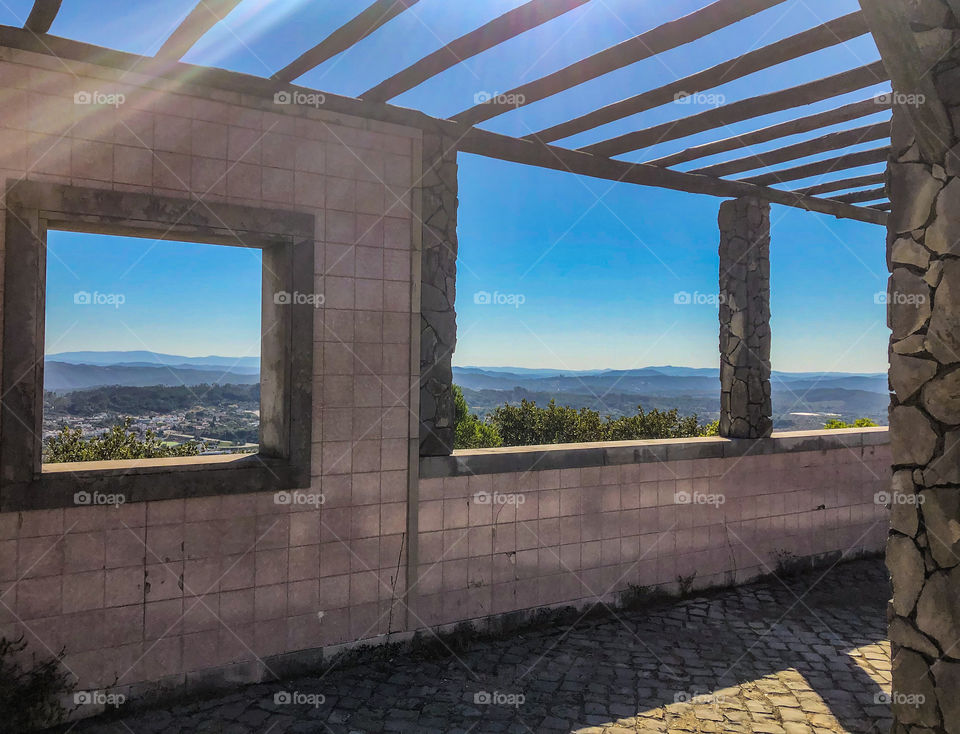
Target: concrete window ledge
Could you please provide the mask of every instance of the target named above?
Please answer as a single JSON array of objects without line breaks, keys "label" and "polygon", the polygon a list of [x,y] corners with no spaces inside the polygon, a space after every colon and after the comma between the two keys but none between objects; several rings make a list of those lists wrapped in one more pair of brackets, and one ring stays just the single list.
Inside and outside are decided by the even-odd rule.
[{"label": "concrete window ledge", "polygon": [[447,457],[421,457],[420,462],[420,476],[424,479],[460,476],[536,471],[686,460],[714,459],[744,456],[819,451],[847,448],[852,450],[889,444],[888,427],[876,427],[775,433],[772,437],[763,439],[730,439],[714,437],[638,441],[609,442],[466,450],[460,450]]}]

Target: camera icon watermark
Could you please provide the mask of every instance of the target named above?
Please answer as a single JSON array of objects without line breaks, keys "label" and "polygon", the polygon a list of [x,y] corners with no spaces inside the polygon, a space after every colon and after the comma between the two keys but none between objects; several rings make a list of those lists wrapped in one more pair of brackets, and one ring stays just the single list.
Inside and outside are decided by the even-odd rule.
[{"label": "camera icon watermark", "polygon": [[313,506],[318,507],[326,502],[324,494],[316,494],[304,492],[290,491],[281,491],[274,494],[274,503],[278,505],[293,506]]},{"label": "camera icon watermark", "polygon": [[475,705],[486,705],[509,706],[518,708],[525,703],[525,695],[521,693],[508,693],[496,691],[491,692],[485,691],[479,691],[474,693],[473,700]]},{"label": "camera icon watermark", "polygon": [[81,105],[112,106],[118,108],[125,103],[126,99],[125,95],[121,93],[107,93],[95,90],[93,91],[87,91],[81,90],[74,93],[74,104]]},{"label": "camera icon watermark", "polygon": [[713,494],[709,494],[696,491],[692,492],[681,491],[674,494],[674,503],[680,505],[707,505],[719,507],[726,503],[725,495],[717,493]]},{"label": "camera icon watermark", "polygon": [[274,693],[273,699],[274,705],[308,705],[316,708],[324,704],[326,699],[323,694],[304,693],[297,691],[279,691]]},{"label": "camera icon watermark", "polygon": [[726,95],[716,93],[690,92],[679,92],[674,95],[674,102],[680,104],[685,104],[705,106],[716,107],[726,104]]},{"label": "camera icon watermark", "polygon": [[512,306],[518,309],[527,302],[524,294],[507,294],[496,291],[492,293],[484,290],[474,292],[473,300],[476,305],[501,305]]},{"label": "camera icon watermark", "polygon": [[877,305],[922,305],[926,303],[928,299],[926,295],[913,293],[890,292],[882,291],[874,294],[874,303]]},{"label": "camera icon watermark", "polygon": [[517,93],[511,93],[505,94],[497,92],[480,91],[474,94],[474,102],[476,105],[489,104],[494,104],[504,106],[519,107],[524,105],[526,101],[525,95]]},{"label": "camera icon watermark", "polygon": [[718,306],[726,303],[726,295],[718,293],[706,293],[681,291],[675,293],[673,297],[673,301],[675,305],[695,305]]},{"label": "camera icon watermark", "polygon": [[74,494],[73,499],[75,505],[80,506],[109,506],[118,507],[126,503],[126,498],[124,494],[118,493],[105,493],[98,491],[91,492],[83,491],[79,491]]},{"label": "camera icon watermark", "polygon": [[875,97],[875,102],[879,105],[888,105],[914,107],[920,107],[926,103],[926,98],[925,94],[915,93],[908,94],[894,91],[884,93]]},{"label": "camera icon watermark", "polygon": [[906,694],[897,692],[887,693],[882,691],[875,694],[872,701],[876,705],[896,705],[901,707],[910,706],[918,708],[924,704],[926,699],[925,694]]},{"label": "camera icon watermark", "polygon": [[117,309],[125,303],[126,299],[125,294],[111,293],[106,293],[82,291],[78,291],[73,294],[73,301],[75,305],[89,305],[102,306],[100,305],[112,306]]},{"label": "camera icon watermark", "polygon": [[325,104],[326,98],[324,94],[317,92],[306,92],[295,90],[282,90],[275,93],[274,98],[274,104],[281,105],[287,105],[308,106],[318,108]]},{"label": "camera icon watermark", "polygon": [[73,701],[76,706],[86,706],[90,705],[118,707],[124,704],[126,700],[126,695],[119,693],[109,693],[98,690],[89,690],[85,691],[75,691],[73,695]]},{"label": "camera icon watermark", "polygon": [[521,505],[525,503],[525,495],[521,494],[505,493],[495,492],[491,493],[483,491],[479,491],[473,497],[474,504],[489,505]]},{"label": "camera icon watermark", "polygon": [[279,291],[274,294],[274,303],[278,305],[309,305],[316,309],[321,308],[325,302],[325,295],[316,293],[302,293],[295,291],[292,293],[285,291]]},{"label": "camera icon watermark", "polygon": [[874,503],[880,506],[909,505],[913,506],[922,505],[925,501],[925,496],[918,494],[898,492],[890,492],[882,491],[874,494]]}]

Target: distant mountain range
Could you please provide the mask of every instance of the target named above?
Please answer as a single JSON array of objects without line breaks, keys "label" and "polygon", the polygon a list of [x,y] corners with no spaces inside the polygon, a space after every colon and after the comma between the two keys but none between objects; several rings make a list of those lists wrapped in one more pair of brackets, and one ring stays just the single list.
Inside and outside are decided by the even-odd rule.
[{"label": "distant mountain range", "polygon": [[62,392],[108,386],[172,386],[210,384],[255,384],[259,382],[259,357],[189,357],[144,351],[123,351],[101,352],[85,351],[50,354],[45,357],[44,388],[49,391]]},{"label": "distant mountain range", "polygon": [[[475,412],[486,413],[504,402],[516,403],[523,399],[534,400],[541,406],[553,398],[560,404],[588,408],[610,415],[634,414],[638,404],[646,410],[678,408],[682,414],[696,413],[702,420],[715,420],[719,415],[719,369],[662,366],[625,370],[602,370],[580,371],[499,367],[453,367],[454,381],[463,388],[468,403]],[[841,418],[849,422],[864,416],[886,425],[889,397],[886,373],[856,373],[818,372],[797,373],[773,372],[772,377],[772,395],[776,427],[782,430],[820,427],[831,418]]]}]

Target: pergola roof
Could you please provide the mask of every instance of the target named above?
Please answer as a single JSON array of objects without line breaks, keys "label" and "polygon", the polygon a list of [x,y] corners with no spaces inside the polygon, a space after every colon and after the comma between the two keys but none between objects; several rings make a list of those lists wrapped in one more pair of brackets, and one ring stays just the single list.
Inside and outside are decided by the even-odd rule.
[{"label": "pergola roof", "polygon": [[[445,45],[353,98],[325,93],[329,109],[443,132],[457,140],[460,151],[601,178],[724,197],[754,195],[781,204],[882,225],[889,207],[880,175],[860,175],[796,190],[790,184],[812,176],[846,171],[887,160],[890,120],[856,124],[858,120],[890,109],[890,96],[865,92],[862,99],[813,114],[796,113],[790,120],[731,136],[725,127],[834,99],[890,80],[882,62],[866,64],[813,81],[719,105],[675,120],[631,131],[578,148],[557,145],[559,141],[676,101],[849,41],[869,32],[867,21],[860,10],[731,57],[716,65],[652,89],[639,89],[622,100],[556,123],[520,138],[482,130],[477,125],[558,94],[642,60],[679,49],[785,2],[781,0],[717,0],[684,17],[669,21],[445,119],[391,105],[389,101],[474,56],[490,50],[594,0],[531,0],[459,37],[443,41]],[[263,95],[272,95],[324,62],[344,52],[417,4],[420,0],[376,0],[269,78],[183,64],[180,59],[218,22],[240,4],[240,0],[201,0],[150,59],[102,49],[47,34],[60,8],[60,0],[37,0],[23,29],[0,27],[0,43],[127,68]],[[672,154],[641,162],[617,159],[653,145],[703,134],[716,137]],[[753,146],[809,132],[815,136],[758,153]],[[683,171],[675,167],[729,151],[732,159]],[[823,134],[824,128],[850,122],[853,127]],[[831,157],[804,163],[801,159],[830,152]],[[860,146],[865,142],[877,143],[865,151]]]}]

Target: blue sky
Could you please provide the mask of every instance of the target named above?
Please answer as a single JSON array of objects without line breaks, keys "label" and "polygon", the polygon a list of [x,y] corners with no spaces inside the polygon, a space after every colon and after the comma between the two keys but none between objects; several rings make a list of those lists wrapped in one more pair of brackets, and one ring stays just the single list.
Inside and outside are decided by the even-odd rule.
[{"label": "blue sky", "polygon": [[145,350],[188,356],[260,356],[261,252],[256,249],[55,231],[48,234],[46,326],[46,352],[132,350]]},{"label": "blue sky", "polygon": [[[717,199],[589,179],[461,155],[460,282],[459,289],[460,340],[454,363],[578,368],[625,367],[667,363],[707,367],[717,363],[717,320],[715,306],[674,304],[676,292],[714,294],[717,287]],[[774,368],[789,371],[816,370],[884,371],[886,363],[886,315],[874,296],[885,289],[884,234],[882,228],[774,206],[772,257]],[[452,69],[392,101],[442,117],[472,106],[474,94],[503,92],[707,4],[707,0],[593,0],[585,6]],[[524,135],[694,72],[858,9],[857,0],[790,0],[700,41],[630,66],[483,124],[489,130]],[[246,0],[189,53],[185,60],[260,75],[276,72],[368,3],[337,0]],[[302,77],[299,83],[336,93],[356,96],[439,46],[525,1],[517,0],[474,2],[422,1],[359,44]],[[65,4],[51,31],[60,35],[140,53],[153,53],[195,2],[190,0],[149,3],[103,0],[76,0]],[[809,81],[877,60],[873,39],[867,36],[713,89],[729,102]],[[624,160],[648,160],[697,144],[860,100],[890,88],[880,84],[858,92],[625,155]],[[576,147],[701,111],[697,106],[670,104],[558,143]],[[475,293],[521,294],[525,300],[521,307],[474,304]],[[888,117],[882,113],[851,123],[759,146],[760,151]],[[0,22],[20,24],[32,2],[10,0],[0,8]],[[883,170],[879,164],[792,184],[798,186]],[[178,256],[157,260],[154,275],[185,269]],[[737,151],[679,166],[688,169],[744,155]],[[188,312],[211,305],[187,300],[179,305]],[[181,353],[192,353],[202,342],[184,343]]]}]

